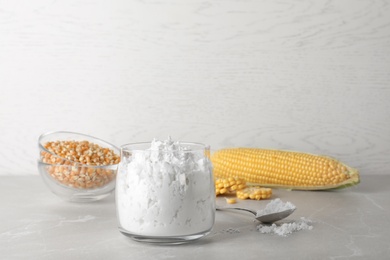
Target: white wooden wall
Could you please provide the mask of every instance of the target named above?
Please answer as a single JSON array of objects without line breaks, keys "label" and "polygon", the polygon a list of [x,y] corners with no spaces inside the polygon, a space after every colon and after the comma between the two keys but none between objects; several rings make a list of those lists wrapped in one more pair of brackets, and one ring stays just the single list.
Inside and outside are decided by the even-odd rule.
[{"label": "white wooden wall", "polygon": [[0,1],[0,175],[38,174],[36,162],[38,156],[37,141],[39,134],[49,131],[64,130],[86,133],[109,141],[117,145],[166,137],[170,134],[174,139],[207,143],[214,149],[231,146],[245,146],[295,150],[330,155],[360,169],[361,174],[390,174],[390,2],[383,0],[304,0],[298,1],[250,0],[117,0],[106,1],[78,0],[48,0],[14,1]]}]

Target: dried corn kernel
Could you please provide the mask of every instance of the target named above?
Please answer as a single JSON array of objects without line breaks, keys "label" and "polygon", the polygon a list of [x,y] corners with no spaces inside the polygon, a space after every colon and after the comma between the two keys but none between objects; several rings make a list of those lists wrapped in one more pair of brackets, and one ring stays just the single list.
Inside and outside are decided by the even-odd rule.
[{"label": "dried corn kernel", "polygon": [[238,190],[246,187],[245,181],[244,180],[239,178],[230,177],[228,178],[219,179],[215,180],[215,185],[216,195],[228,194],[233,193]]},{"label": "dried corn kernel", "polygon": [[55,141],[51,142],[47,142],[44,147],[53,154],[43,151],[41,153],[41,160],[49,165],[45,167],[50,176],[66,186],[83,189],[92,189],[104,186],[115,179],[116,174],[116,170],[112,169],[101,168],[98,166],[104,166],[113,165],[119,163],[120,157],[111,149],[100,147],[99,145],[86,141]]},{"label": "dried corn kernel", "polygon": [[271,197],[272,195],[272,190],[271,188],[267,188],[255,186],[251,186],[238,191],[236,193],[237,198],[245,200],[246,199],[259,200],[263,199],[267,199]]},{"label": "dried corn kernel", "polygon": [[230,204],[235,204],[237,202],[235,198],[225,198],[227,203]]},{"label": "dried corn kernel", "polygon": [[100,147],[99,145],[86,141],[52,141],[44,144],[44,148],[62,158],[57,158],[49,153],[42,151],[41,154],[42,161],[48,163],[56,163],[64,161],[63,159],[87,165],[96,166],[110,165],[119,163],[120,159],[120,156],[114,153],[114,151],[108,148]]}]

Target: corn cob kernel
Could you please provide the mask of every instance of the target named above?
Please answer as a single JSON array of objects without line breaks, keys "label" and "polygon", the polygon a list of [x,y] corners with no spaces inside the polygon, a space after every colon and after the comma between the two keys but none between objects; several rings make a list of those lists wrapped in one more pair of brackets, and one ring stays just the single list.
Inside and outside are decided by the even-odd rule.
[{"label": "corn cob kernel", "polygon": [[349,186],[359,183],[359,175],[358,171],[332,158],[322,156],[303,153],[277,150],[270,150],[250,148],[233,148],[220,150],[214,153],[211,158],[214,168],[214,174],[215,178],[221,178],[238,177],[250,184],[271,187],[278,187],[294,189],[310,190],[314,190],[334,188]]},{"label": "corn cob kernel", "polygon": [[246,184],[244,180],[240,178],[230,177],[228,178],[223,178],[215,180],[215,187],[216,195],[228,194],[233,193],[238,190],[246,187]]},{"label": "corn cob kernel", "polygon": [[272,195],[272,189],[270,188],[266,188],[255,186],[250,186],[252,187],[248,187],[242,190],[237,191],[236,196],[238,197],[237,198],[245,200],[245,199],[258,200],[267,199],[271,197]]}]

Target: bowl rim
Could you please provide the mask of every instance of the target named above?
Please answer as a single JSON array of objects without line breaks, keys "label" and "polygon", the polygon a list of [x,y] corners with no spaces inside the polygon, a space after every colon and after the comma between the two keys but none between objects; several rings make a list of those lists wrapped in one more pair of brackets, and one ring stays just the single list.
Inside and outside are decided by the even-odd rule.
[{"label": "bowl rim", "polygon": [[[87,137],[91,139],[94,139],[98,141],[106,144],[112,148],[113,148],[114,152],[117,152],[117,155],[120,156],[121,149],[117,146],[111,143],[99,138],[89,135],[81,133],[68,131],[52,131],[41,134],[38,138],[38,148],[43,151],[48,153],[51,155],[61,159],[75,164],[74,166],[98,167],[102,167],[113,166],[120,164],[112,164],[108,165],[96,166],[85,164],[67,159],[60,156],[48,150],[43,146],[42,141],[43,138],[54,134],[66,134],[77,135]],[[66,166],[63,164],[51,164],[45,163],[39,160],[38,159],[39,162],[50,165],[62,166]]]}]

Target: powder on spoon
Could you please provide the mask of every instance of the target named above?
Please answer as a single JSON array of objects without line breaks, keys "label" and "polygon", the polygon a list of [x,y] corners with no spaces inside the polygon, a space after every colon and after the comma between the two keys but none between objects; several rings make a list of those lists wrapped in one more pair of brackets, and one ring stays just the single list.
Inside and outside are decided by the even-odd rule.
[{"label": "powder on spoon", "polygon": [[295,205],[290,202],[287,202],[285,203],[278,198],[271,201],[271,202],[267,204],[265,208],[261,210],[258,210],[257,213],[256,217],[257,217],[269,214],[280,212],[291,209],[295,209],[296,208]]}]

